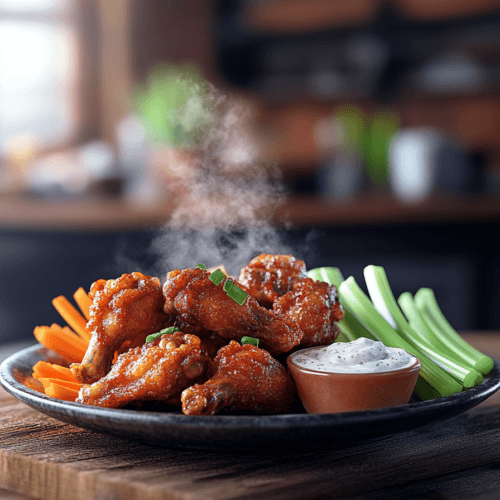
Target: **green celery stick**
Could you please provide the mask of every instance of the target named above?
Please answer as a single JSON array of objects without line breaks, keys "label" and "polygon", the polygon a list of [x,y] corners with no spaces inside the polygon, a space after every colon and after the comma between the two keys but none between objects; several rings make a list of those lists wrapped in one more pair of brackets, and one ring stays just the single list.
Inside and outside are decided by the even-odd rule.
[{"label": "green celery stick", "polygon": [[402,338],[418,349],[429,358],[435,362],[465,387],[471,387],[478,383],[482,382],[482,376],[469,365],[465,365],[459,360],[447,349],[441,349],[440,345],[429,341],[426,330],[414,330],[400,309],[391,290],[385,271],[381,266],[370,265],[363,270],[370,297],[376,308],[396,330]]},{"label": "green celery stick", "polygon": [[344,279],[342,274],[339,268],[335,267],[320,267],[308,271],[308,277],[309,277],[316,281],[323,281],[330,284],[334,285],[338,288],[340,284]]},{"label": "green celery stick", "polygon": [[339,295],[341,303],[379,340],[389,347],[401,348],[419,358],[421,362],[421,368],[420,375],[442,396],[446,396],[462,391],[462,386],[457,381],[443,370],[414,346],[402,338],[384,319],[358,285],[352,275],[339,286]]},{"label": "green celery stick", "polygon": [[469,344],[458,334],[447,320],[439,307],[433,290],[429,288],[420,288],[415,295],[415,305],[431,330],[439,337],[440,341],[467,361],[478,371],[484,375],[490,372],[493,367],[493,360],[488,356],[482,353]]},{"label": "green celery stick", "polygon": [[446,348],[432,332],[427,325],[414,305],[412,296],[409,292],[405,292],[399,297],[398,302],[409,321],[410,326],[415,333],[420,337],[418,345],[427,355],[458,380],[467,388],[477,385],[483,382],[484,378],[479,372],[469,365],[464,363],[459,357],[455,357],[454,352]]}]

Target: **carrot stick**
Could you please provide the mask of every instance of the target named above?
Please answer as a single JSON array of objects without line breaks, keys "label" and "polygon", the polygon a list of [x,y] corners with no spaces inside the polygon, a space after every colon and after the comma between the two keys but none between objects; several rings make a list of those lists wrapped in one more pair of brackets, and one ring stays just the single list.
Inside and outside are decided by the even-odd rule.
[{"label": "carrot stick", "polygon": [[41,382],[45,389],[51,385],[52,384],[56,384],[67,388],[74,389],[78,391],[84,384],[83,384],[76,382],[72,382],[64,380],[62,380],[54,378],[40,378],[39,381]]},{"label": "carrot stick", "polygon": [[72,382],[78,382],[77,378],[73,374],[70,369],[59,365],[50,363],[43,361],[38,361],[33,367],[33,376],[35,379],[46,378],[56,378],[62,380],[66,380]]},{"label": "carrot stick", "polygon": [[56,324],[49,326],[43,326],[35,327],[33,334],[39,343],[59,354],[65,358],[71,363],[80,363],[84,357],[87,347],[87,343],[73,332],[67,327],[63,328]]},{"label": "carrot stick", "polygon": [[51,383],[45,390],[45,394],[51,397],[62,400],[74,402],[78,396],[78,390],[66,387],[60,385],[55,383]]},{"label": "carrot stick", "polygon": [[70,302],[62,295],[53,299],[52,302],[55,308],[72,329],[84,339],[89,342],[91,338],[91,334],[86,330],[86,320]]},{"label": "carrot stick", "polygon": [[90,319],[90,306],[92,305],[92,301],[89,297],[85,290],[81,287],[74,293],[73,297],[75,301],[81,310],[85,317],[87,321]]}]

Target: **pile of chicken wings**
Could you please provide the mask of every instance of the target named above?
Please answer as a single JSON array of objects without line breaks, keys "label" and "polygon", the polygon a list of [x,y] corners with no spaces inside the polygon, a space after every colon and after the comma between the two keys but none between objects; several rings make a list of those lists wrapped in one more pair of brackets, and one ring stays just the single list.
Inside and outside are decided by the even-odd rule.
[{"label": "pile of chicken wings", "polygon": [[[185,415],[213,415],[221,412],[242,411],[273,414],[290,412],[296,397],[295,385],[283,362],[288,353],[303,347],[332,344],[339,333],[338,323],[344,315],[334,286],[308,278],[305,263],[289,255],[261,254],[243,268],[234,284],[249,294],[241,306],[223,290],[227,276],[217,285],[209,278],[211,273],[202,266],[168,272],[162,286],[160,279],[136,272],[111,280],[99,280],[92,285],[89,296],[92,300],[87,328],[93,335],[82,363],[71,365],[72,371],[83,384],[77,402],[92,405],[115,408],[147,401],[155,401],[180,407]],[[258,339],[258,346],[240,343],[243,336]],[[174,332],[155,336],[154,340],[146,341],[147,337],[169,327]]]}]

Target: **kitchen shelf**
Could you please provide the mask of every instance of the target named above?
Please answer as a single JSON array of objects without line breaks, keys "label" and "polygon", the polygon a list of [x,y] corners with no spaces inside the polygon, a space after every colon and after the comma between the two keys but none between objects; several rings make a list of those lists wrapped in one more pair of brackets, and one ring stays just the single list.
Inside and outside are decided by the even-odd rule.
[{"label": "kitchen shelf", "polygon": [[139,230],[159,226],[167,221],[174,208],[174,200],[167,197],[163,202],[154,207],[141,207],[135,206],[118,199],[81,199],[68,201],[58,200],[49,201],[41,199],[13,196],[0,197],[0,228],[40,230],[45,231],[57,231],[61,230],[76,231],[102,231]]},{"label": "kitchen shelf", "polygon": [[[500,157],[500,92],[446,96],[425,96],[414,92],[403,100],[396,101],[389,109],[398,114],[403,128],[413,128],[428,127],[437,129],[446,133],[468,151],[481,151],[491,156],[490,161]],[[259,107],[259,125],[267,134],[266,153],[277,161],[284,172],[291,174],[313,173],[319,165],[322,157],[315,138],[315,128],[321,121],[332,117],[336,108],[345,102],[330,103],[303,100],[290,105],[273,106],[266,103],[256,95],[247,94],[247,99],[253,98]],[[370,104],[365,101],[352,101],[351,104],[369,115],[379,109],[375,103]]]},{"label": "kitchen shelf", "polygon": [[[277,225],[310,226],[381,225],[435,223],[451,223],[500,222],[500,196],[470,197],[434,196],[424,203],[416,205],[405,205],[389,194],[373,194],[361,196],[349,201],[343,202],[322,199],[314,196],[292,197],[275,211],[274,221]],[[161,226],[167,222],[175,208],[174,200],[168,198],[161,204],[155,207],[134,207],[120,200],[82,200],[63,202],[50,202],[42,200],[10,196],[0,197],[0,228],[29,229],[52,231],[62,230],[75,231],[116,231],[145,230]]]},{"label": "kitchen shelf", "polygon": [[454,197],[436,196],[423,203],[413,205],[402,203],[390,195],[379,194],[362,196],[351,201],[339,202],[325,200],[312,196],[299,197],[290,199],[287,203],[276,211],[275,220],[282,222],[288,219],[293,225],[304,226],[382,225],[432,223],[455,223],[496,222],[500,221],[500,197],[496,196],[478,197]]}]

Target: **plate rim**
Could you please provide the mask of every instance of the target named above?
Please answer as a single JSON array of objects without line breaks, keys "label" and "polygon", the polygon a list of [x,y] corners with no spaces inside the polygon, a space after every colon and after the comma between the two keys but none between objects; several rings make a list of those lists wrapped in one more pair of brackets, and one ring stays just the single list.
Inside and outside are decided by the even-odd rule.
[{"label": "plate rim", "polygon": [[35,344],[11,355],[0,364],[0,383],[5,390],[22,402],[38,411],[43,406],[55,411],[62,411],[77,416],[91,414],[128,421],[131,415],[140,420],[157,424],[172,424],[184,426],[201,426],[208,427],[233,426],[241,427],[246,424],[270,429],[281,426],[285,421],[288,428],[293,429],[293,424],[301,427],[306,419],[308,427],[323,427],[342,423],[343,421],[356,422],[357,420],[368,423],[402,416],[408,413],[408,408],[412,408],[412,414],[426,413],[433,410],[437,411],[442,407],[459,406],[465,403],[469,403],[465,412],[483,402],[500,389],[500,364],[493,357],[494,367],[483,383],[459,393],[431,400],[411,403],[404,405],[379,409],[340,413],[315,414],[297,413],[274,415],[229,415],[197,416],[144,410],[138,411],[131,409],[112,409],[59,400],[45,395],[27,387],[15,379],[12,373],[12,367],[20,360],[49,350],[40,344]]}]

